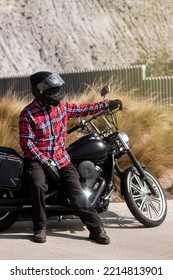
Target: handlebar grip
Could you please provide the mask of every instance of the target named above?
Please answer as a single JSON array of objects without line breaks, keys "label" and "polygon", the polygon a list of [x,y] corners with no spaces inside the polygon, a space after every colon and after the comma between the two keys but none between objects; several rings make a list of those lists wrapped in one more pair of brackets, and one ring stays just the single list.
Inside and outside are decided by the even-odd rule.
[{"label": "handlebar grip", "polygon": [[79,128],[81,126],[79,124],[75,126],[68,130],[67,133],[69,134],[73,132]]}]

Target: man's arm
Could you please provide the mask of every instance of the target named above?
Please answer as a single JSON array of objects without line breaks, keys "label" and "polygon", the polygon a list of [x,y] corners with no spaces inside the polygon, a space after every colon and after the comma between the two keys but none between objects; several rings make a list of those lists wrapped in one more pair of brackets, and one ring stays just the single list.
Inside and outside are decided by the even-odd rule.
[{"label": "man's arm", "polygon": [[80,104],[65,102],[65,104],[67,112],[69,118],[76,117],[84,116],[89,115],[93,115],[102,110],[104,110],[108,108],[109,104],[108,100],[103,100],[105,101],[98,102],[82,103]]}]

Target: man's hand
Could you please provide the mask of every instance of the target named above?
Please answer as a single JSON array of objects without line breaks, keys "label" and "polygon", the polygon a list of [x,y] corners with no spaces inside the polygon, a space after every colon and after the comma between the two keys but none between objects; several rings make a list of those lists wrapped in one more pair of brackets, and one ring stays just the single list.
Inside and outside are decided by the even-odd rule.
[{"label": "man's hand", "polygon": [[111,111],[115,109],[118,109],[118,107],[120,111],[121,110],[123,109],[123,105],[121,100],[117,99],[113,100],[109,100],[109,104],[108,107],[110,111],[111,109]]},{"label": "man's hand", "polygon": [[42,165],[44,170],[47,177],[53,181],[58,181],[60,178],[60,176],[57,168],[55,163],[53,162],[49,162],[51,163],[45,163]]}]

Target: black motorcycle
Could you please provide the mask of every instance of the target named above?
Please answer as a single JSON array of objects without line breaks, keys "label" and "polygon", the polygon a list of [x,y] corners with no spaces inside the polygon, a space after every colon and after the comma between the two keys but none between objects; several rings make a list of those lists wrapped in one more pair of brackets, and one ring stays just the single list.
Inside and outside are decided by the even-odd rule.
[{"label": "black motorcycle", "polygon": [[[137,160],[129,147],[129,139],[126,133],[119,131],[117,121],[117,113],[119,109],[112,111],[102,111],[81,121],[75,126],[68,130],[68,134],[78,130],[83,134],[79,139],[70,144],[67,149],[73,164],[78,170],[83,191],[90,201],[93,207],[100,213],[108,210],[111,197],[115,189],[115,175],[119,178],[121,193],[125,200],[129,209],[135,218],[141,223],[147,227],[153,227],[158,226],[164,221],[167,211],[167,204],[163,190],[157,178],[148,170],[146,166]],[[21,215],[25,217],[31,216],[31,204],[28,191],[25,185],[25,172],[24,161],[14,149],[7,147],[0,147],[0,232],[11,226],[18,218]],[[56,216],[75,215],[76,213],[62,189],[59,182],[50,184],[49,190],[46,195],[46,207],[47,217]],[[131,165],[122,169],[119,164],[119,159],[124,155],[128,155],[131,161]]]}]

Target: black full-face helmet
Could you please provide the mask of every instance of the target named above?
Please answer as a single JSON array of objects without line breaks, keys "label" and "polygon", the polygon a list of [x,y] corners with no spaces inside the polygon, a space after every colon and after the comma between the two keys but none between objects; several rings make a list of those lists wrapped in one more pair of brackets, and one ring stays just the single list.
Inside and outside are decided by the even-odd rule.
[{"label": "black full-face helmet", "polygon": [[62,79],[58,73],[55,73],[44,71],[40,72],[38,72],[30,76],[30,79],[32,90],[33,95],[35,96],[37,100],[42,102],[43,104],[47,104],[51,105],[56,106],[58,105],[60,100],[64,97],[64,94],[60,92],[60,88],[64,83],[63,79]]}]

